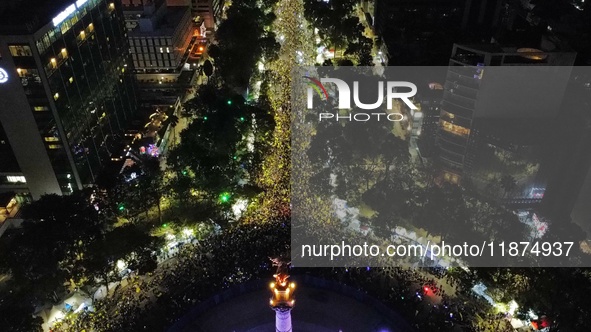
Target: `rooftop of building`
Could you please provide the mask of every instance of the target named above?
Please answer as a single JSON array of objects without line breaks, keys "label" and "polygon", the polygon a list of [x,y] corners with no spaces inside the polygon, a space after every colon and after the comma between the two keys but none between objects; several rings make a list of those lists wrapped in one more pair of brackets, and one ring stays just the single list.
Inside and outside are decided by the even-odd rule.
[{"label": "rooftop of building", "polygon": [[166,12],[161,19],[157,22],[155,22],[155,26],[153,30],[147,31],[142,31],[140,23],[128,33],[130,37],[140,37],[163,36],[172,36],[182,21],[183,16],[190,11],[190,7],[173,6],[175,7],[167,7]]},{"label": "rooftop of building", "polygon": [[74,0],[0,0],[0,34],[8,35],[13,34],[28,34],[33,33],[45,25],[51,22],[52,18],[56,16],[70,5],[76,2]]}]

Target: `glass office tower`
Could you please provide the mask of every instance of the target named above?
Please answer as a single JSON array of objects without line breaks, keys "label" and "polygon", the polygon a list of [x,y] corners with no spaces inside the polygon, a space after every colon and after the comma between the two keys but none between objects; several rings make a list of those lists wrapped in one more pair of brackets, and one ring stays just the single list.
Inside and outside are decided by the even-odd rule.
[{"label": "glass office tower", "polygon": [[[45,193],[65,194],[93,183],[99,173],[107,164],[127,124],[135,117],[136,103],[132,63],[129,59],[129,47],[120,3],[112,0],[28,1],[10,0],[0,7],[0,67],[5,74],[0,85],[0,120],[27,187],[34,199]],[[27,5],[27,10],[23,10],[22,5]]]}]

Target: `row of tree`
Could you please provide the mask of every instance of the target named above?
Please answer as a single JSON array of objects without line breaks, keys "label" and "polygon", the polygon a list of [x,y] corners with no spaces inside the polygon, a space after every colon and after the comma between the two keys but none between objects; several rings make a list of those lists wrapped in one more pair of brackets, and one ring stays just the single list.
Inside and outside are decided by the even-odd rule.
[{"label": "row of tree", "polygon": [[591,297],[591,273],[590,269],[572,268],[538,268],[529,267],[525,268],[472,268],[468,270],[458,268],[450,271],[449,276],[458,282],[463,289],[471,290],[474,284],[481,282],[489,287],[487,291],[497,302],[508,303],[513,299],[520,305],[516,312],[517,317],[523,319],[532,319],[532,313],[539,317],[534,321],[547,320],[550,324],[550,331],[587,331],[591,315]]},{"label": "row of tree", "polygon": [[208,53],[214,60],[217,74],[224,82],[226,86],[240,90],[245,90],[256,67],[256,63],[263,57],[267,62],[276,58],[279,45],[273,32],[269,28],[275,18],[274,14],[271,10],[275,0],[262,1],[248,0],[235,2],[226,12],[227,18],[221,23],[216,32],[216,43],[210,46]]},{"label": "row of tree", "polygon": [[[246,103],[243,97],[232,92],[229,88],[223,86],[205,85],[199,88],[197,97],[187,102],[185,106],[193,112],[196,117],[181,134],[181,143],[171,151],[167,159],[169,168],[172,173],[170,182],[174,190],[174,197],[185,204],[190,202],[190,196],[203,200],[215,200],[226,194],[230,195],[229,199],[222,198],[223,203],[230,203],[234,197],[241,195],[249,196],[258,191],[251,184],[250,177],[258,172],[264,154],[267,150],[269,137],[274,125],[270,111],[260,104]],[[225,204],[226,208],[231,204]]]},{"label": "row of tree", "polygon": [[[392,229],[396,226],[406,226],[424,228],[430,233],[454,240],[481,238],[491,239],[522,240],[525,234],[525,226],[517,220],[515,215],[497,205],[480,200],[458,186],[448,185],[441,186],[435,185],[426,169],[419,171],[410,161],[407,142],[396,136],[384,124],[377,121],[357,122],[348,122],[344,125],[334,122],[325,121],[320,124],[308,150],[308,156],[315,166],[316,173],[312,178],[311,186],[319,193],[334,194],[354,204],[364,203],[378,213],[371,222],[379,235],[389,238]],[[330,186],[331,174],[336,175],[335,187]]]},{"label": "row of tree", "polygon": [[149,235],[149,229],[132,224],[115,227],[120,211],[116,208],[118,204],[102,190],[88,189],[75,192],[70,196],[47,195],[25,207],[22,214],[24,220],[22,229],[6,233],[1,242],[0,271],[11,276],[6,285],[11,289],[10,295],[11,300],[3,301],[0,305],[0,316],[7,321],[0,321],[0,327],[13,331],[35,331],[40,328],[37,321],[32,317],[34,305],[47,302],[54,303],[69,290],[101,284],[108,288],[108,283],[119,279],[117,261],[124,260],[130,269],[144,271],[153,270],[156,266],[156,253],[161,248],[162,239]]},{"label": "row of tree", "polygon": [[331,46],[335,48],[335,54],[340,50],[344,50],[344,55],[352,57],[359,66],[372,66],[373,62],[372,53],[373,41],[363,35],[364,28],[355,12],[355,7],[359,1],[351,0],[336,0],[326,1],[304,0],[304,16],[318,31],[319,37]]}]

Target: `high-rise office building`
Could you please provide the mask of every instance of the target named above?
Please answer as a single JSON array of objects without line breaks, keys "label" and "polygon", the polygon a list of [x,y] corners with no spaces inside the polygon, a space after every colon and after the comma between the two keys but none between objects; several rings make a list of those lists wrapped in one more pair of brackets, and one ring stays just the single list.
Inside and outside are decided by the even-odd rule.
[{"label": "high-rise office building", "polygon": [[32,1],[8,0],[0,3],[0,92],[0,122],[2,126],[0,133],[2,160],[11,160],[0,169],[0,190],[27,190],[34,199],[48,193],[65,194],[93,183],[99,173],[109,162],[111,154],[128,122],[135,116],[136,102],[132,63],[129,59],[129,47],[120,2],[111,0],[62,0],[54,1],[36,0]]},{"label": "high-rise office building", "polygon": [[[577,223],[587,230],[591,229],[591,221],[588,217],[591,185],[591,69],[587,67],[574,67],[576,79],[570,82],[565,99],[564,109],[568,110],[568,113],[563,115],[561,121],[557,121],[553,129],[561,138],[558,146],[552,153],[551,171],[554,176],[549,179],[547,189],[542,203],[544,211],[556,218],[567,220],[570,215],[573,221]],[[590,232],[587,238],[591,238]]]},{"label": "high-rise office building", "polygon": [[[577,54],[573,52],[545,52],[536,49],[503,47],[493,44],[475,46],[454,45],[445,83],[437,136],[438,162],[443,180],[455,183],[469,181],[477,188],[490,195],[507,198],[532,199],[532,204],[541,202],[548,184],[553,175],[553,158],[549,152],[558,147],[562,138],[556,127],[570,115],[564,113],[563,97],[571,77],[571,67]],[[557,66],[550,69],[543,69],[549,66]]]},{"label": "high-rise office building", "polygon": [[[575,52],[549,52],[528,48],[504,48],[494,44],[487,44],[475,46],[465,46],[455,44],[453,49],[449,64],[440,116],[438,140],[440,163],[444,171],[444,179],[453,182],[458,182],[463,174],[471,170],[476,154],[472,153],[477,146],[478,138],[491,137],[521,137],[536,126],[531,126],[526,131],[520,123],[533,121],[542,122],[555,118],[560,107],[560,101],[557,97],[566,87],[570,72],[558,72],[553,82],[530,80],[530,87],[515,88],[510,85],[516,82],[520,73],[515,66],[571,66],[576,56]],[[538,95],[542,89],[550,89],[549,83],[556,87],[553,94]],[[512,91],[519,94],[519,98],[505,99]],[[499,127],[490,124],[500,119],[505,123]],[[490,73],[484,74],[488,67],[506,67],[494,69]],[[496,128],[504,129],[504,133],[495,133]],[[515,102],[525,103],[517,106]],[[516,135],[509,135],[510,131]]]},{"label": "high-rise office building", "polygon": [[421,107],[421,115],[419,123],[417,125],[421,129],[417,129],[416,148],[422,158],[431,158],[436,152],[436,144],[441,105],[443,97],[443,84],[436,82],[430,82],[428,90],[424,90],[416,97]]}]

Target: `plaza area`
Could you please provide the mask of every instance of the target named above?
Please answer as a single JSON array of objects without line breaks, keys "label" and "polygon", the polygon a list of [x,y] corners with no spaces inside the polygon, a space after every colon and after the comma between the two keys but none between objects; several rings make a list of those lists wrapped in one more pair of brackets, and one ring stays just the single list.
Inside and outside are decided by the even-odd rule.
[{"label": "plaza area", "polygon": [[[317,288],[305,285],[296,287],[295,294],[296,304],[291,313],[294,332],[396,332],[409,331],[407,325],[396,314],[375,306],[372,298],[359,294],[345,294],[325,288]],[[168,331],[198,332],[212,331],[227,332],[262,332],[275,330],[275,314],[269,306],[270,291],[267,287],[256,291],[248,292],[225,301],[200,314],[189,324],[180,330],[172,329]]]}]

